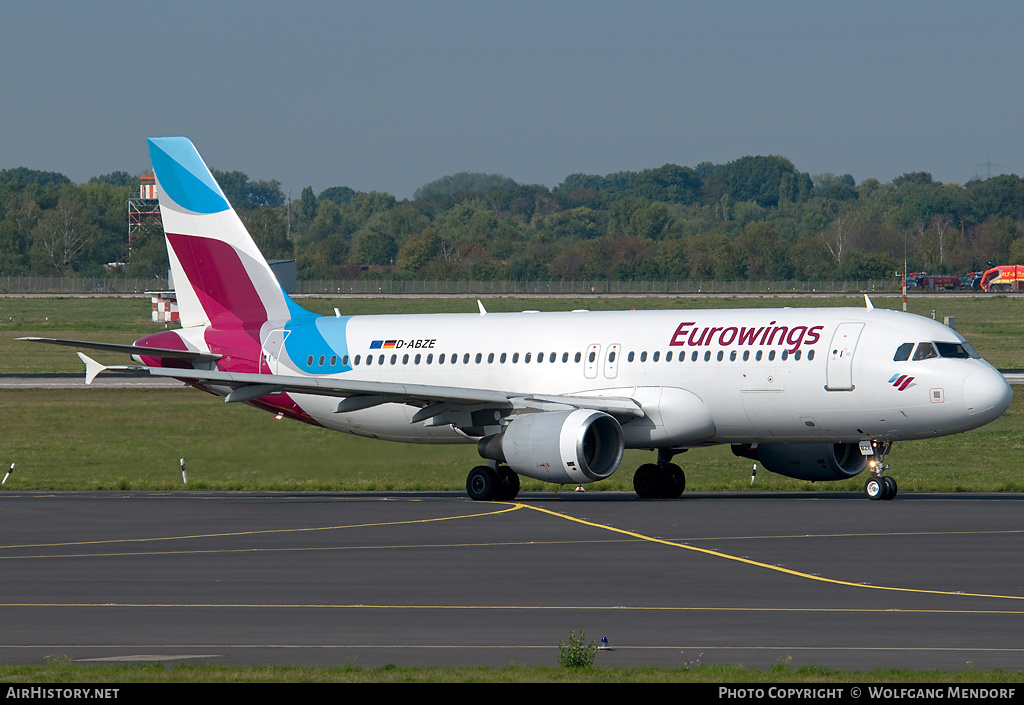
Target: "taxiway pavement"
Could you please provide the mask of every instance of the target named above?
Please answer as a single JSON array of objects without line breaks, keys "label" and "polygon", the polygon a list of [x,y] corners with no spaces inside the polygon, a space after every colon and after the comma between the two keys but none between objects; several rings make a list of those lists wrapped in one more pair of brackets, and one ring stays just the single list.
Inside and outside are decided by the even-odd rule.
[{"label": "taxiway pavement", "polygon": [[79,661],[206,661],[227,664],[426,664],[503,665],[512,662],[557,666],[558,642],[583,631],[587,641],[607,638],[612,650],[597,654],[598,665],[733,663],[761,667],[784,662],[858,669],[889,668],[1024,668],[1024,581],[1020,545],[1024,524],[1024,496],[1016,494],[901,494],[891,502],[869,502],[859,493],[693,493],[673,501],[642,501],[626,493],[525,493],[516,503],[475,503],[456,493],[21,492],[8,487],[0,493],[0,662],[41,664],[47,656],[69,656]]}]

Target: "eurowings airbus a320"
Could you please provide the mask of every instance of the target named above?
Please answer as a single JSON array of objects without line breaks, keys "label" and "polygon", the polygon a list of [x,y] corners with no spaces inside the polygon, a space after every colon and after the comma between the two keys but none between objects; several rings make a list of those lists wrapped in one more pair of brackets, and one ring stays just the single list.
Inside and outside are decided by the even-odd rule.
[{"label": "eurowings airbus a320", "polygon": [[475,500],[510,500],[518,494],[520,474],[550,483],[581,484],[607,479],[619,467],[625,449],[651,449],[658,459],[635,470],[633,485],[642,498],[675,498],[684,490],[685,476],[672,457],[690,448],[724,443],[773,472],[810,481],[844,480],[870,468],[864,491],[872,499],[891,499],[898,490],[883,461],[893,442],[942,436],[975,429],[998,418],[1011,404],[1011,386],[954,330],[928,318],[871,307],[851,308],[486,313],[419,315],[318,316],[301,308],[285,292],[190,140],[179,136],[148,140],[182,328],[150,334],[130,345],[37,340],[131,354],[139,366],[107,367],[82,354],[88,383],[103,371],[143,371],[155,376],[176,378],[202,390],[289,418],[343,432],[400,442],[475,444],[484,461],[468,473],[467,492]]}]

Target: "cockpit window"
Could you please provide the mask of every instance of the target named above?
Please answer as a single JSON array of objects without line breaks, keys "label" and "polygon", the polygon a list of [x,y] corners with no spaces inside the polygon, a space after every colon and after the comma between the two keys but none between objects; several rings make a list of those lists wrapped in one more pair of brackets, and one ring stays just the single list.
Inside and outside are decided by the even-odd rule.
[{"label": "cockpit window", "polygon": [[968,353],[971,358],[976,359],[980,359],[981,356],[978,353],[967,341],[962,335],[956,334],[961,344]]},{"label": "cockpit window", "polygon": [[894,356],[893,361],[899,362],[908,360],[914,345],[913,343],[904,343],[899,346]]},{"label": "cockpit window", "polygon": [[930,359],[939,356],[934,346],[931,342],[921,342],[918,346],[914,354],[913,359],[915,361]]},{"label": "cockpit window", "polygon": [[966,359],[972,357],[967,349],[959,343],[937,342],[935,344],[940,356],[944,358],[959,358]]}]

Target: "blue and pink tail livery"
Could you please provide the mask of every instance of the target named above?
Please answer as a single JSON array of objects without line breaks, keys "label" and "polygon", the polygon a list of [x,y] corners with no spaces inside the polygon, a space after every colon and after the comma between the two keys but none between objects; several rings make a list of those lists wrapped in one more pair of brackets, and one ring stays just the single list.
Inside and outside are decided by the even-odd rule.
[{"label": "blue and pink tail livery", "polygon": [[216,329],[256,328],[268,321],[286,321],[291,317],[290,302],[269,266],[191,141],[183,137],[149,138],[149,148],[158,188],[158,195],[182,327],[211,326]]}]

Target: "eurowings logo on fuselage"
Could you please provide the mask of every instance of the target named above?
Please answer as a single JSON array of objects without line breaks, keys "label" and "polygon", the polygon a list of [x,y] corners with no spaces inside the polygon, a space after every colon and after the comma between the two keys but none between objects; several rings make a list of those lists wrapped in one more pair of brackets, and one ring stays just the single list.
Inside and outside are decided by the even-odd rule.
[{"label": "eurowings logo on fuselage", "polygon": [[717,345],[723,347],[734,346],[783,346],[794,354],[803,344],[812,345],[818,343],[824,325],[807,326],[803,325],[789,327],[782,325],[776,326],[776,321],[772,320],[768,325],[757,327],[744,327],[730,326],[726,327],[700,326],[694,321],[685,321],[679,324],[669,342],[669,346],[685,346],[696,347]]},{"label": "eurowings logo on fuselage", "polygon": [[906,390],[911,384],[915,378],[912,376],[895,374],[887,382],[900,391]]}]

